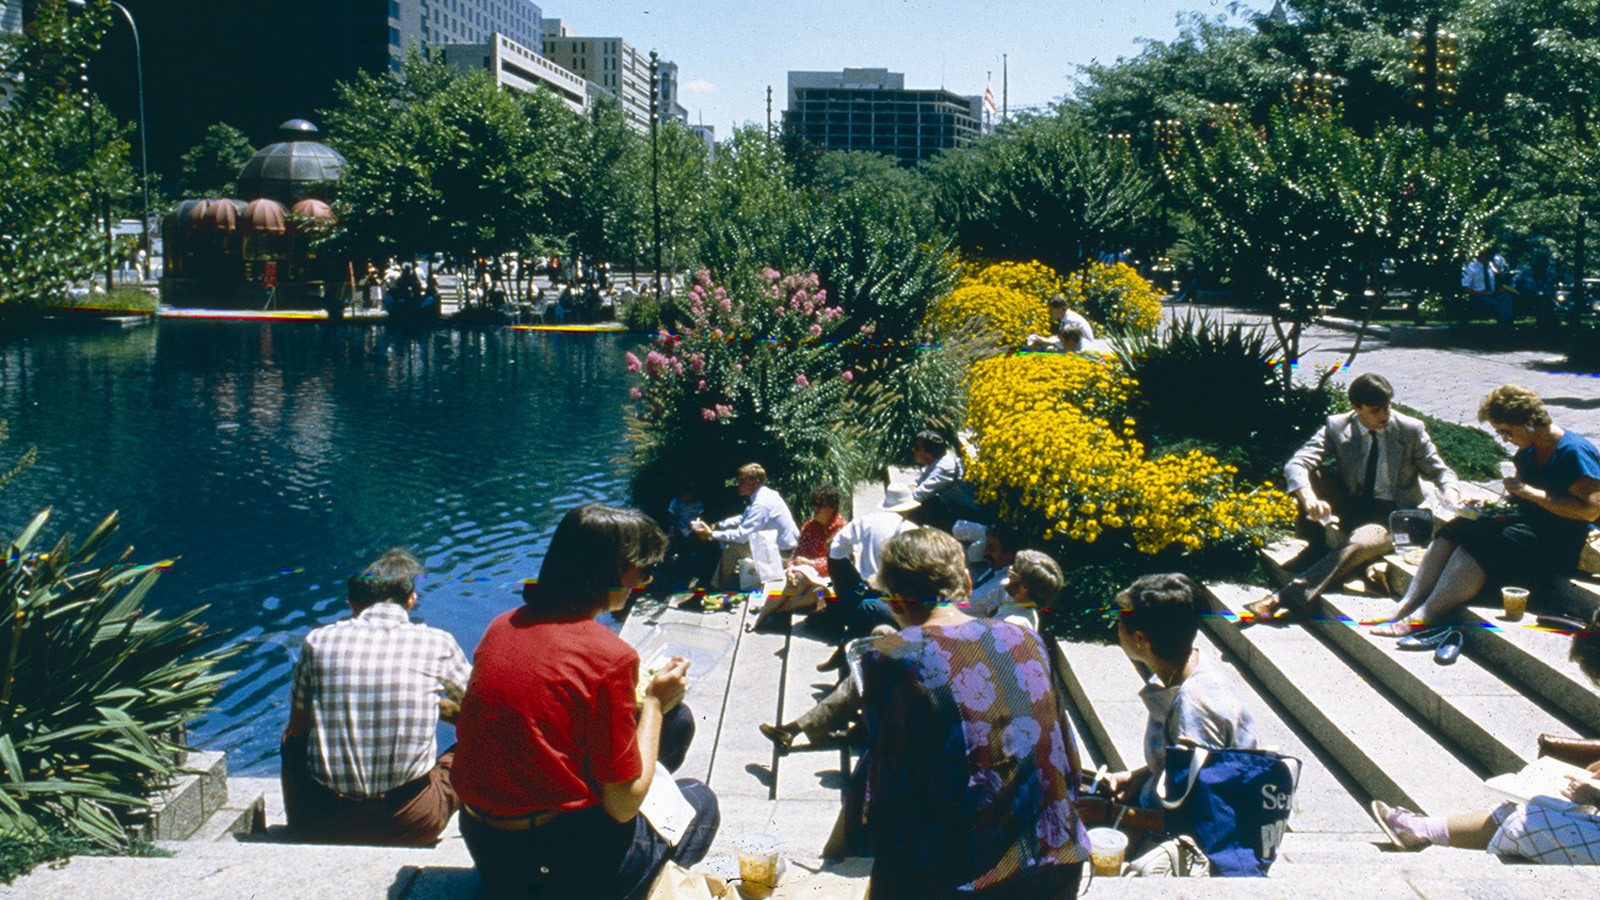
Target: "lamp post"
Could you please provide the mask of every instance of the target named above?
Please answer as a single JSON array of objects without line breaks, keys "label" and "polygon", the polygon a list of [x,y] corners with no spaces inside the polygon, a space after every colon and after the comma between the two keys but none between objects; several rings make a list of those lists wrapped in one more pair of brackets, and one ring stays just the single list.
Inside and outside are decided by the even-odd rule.
[{"label": "lamp post", "polygon": [[658,139],[660,112],[659,57],[653,49],[650,53],[651,111],[650,131],[651,135],[651,188],[653,219],[654,279],[656,296],[658,300],[662,297],[661,248],[661,213],[659,197],[659,152]]},{"label": "lamp post", "polygon": [[[140,148],[140,165],[143,212],[141,223],[141,243],[148,262],[151,255],[151,247],[149,226],[150,218],[150,199],[148,179],[147,138],[144,89],[143,85],[142,46],[135,20],[127,8],[114,0],[108,0],[110,6],[120,12],[129,25],[134,44],[138,109],[138,120]],[[69,5],[81,8],[87,7],[87,0],[67,0]],[[110,227],[108,212],[107,228]]]}]

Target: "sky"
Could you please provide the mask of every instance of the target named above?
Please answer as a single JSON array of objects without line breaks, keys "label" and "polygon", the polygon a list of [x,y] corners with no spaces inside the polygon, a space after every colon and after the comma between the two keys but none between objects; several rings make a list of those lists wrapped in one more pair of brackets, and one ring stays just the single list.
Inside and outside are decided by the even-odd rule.
[{"label": "sky", "polygon": [[[773,120],[779,122],[786,99],[786,75],[789,70],[837,71],[847,67],[885,68],[905,74],[907,88],[943,87],[964,95],[981,94],[990,82],[998,105],[1002,98],[1002,53],[1009,57],[1009,109],[1043,106],[1072,91],[1079,66],[1138,55],[1144,39],[1167,41],[1176,36],[1181,13],[1227,16],[1231,0],[826,0],[537,0],[546,18],[558,18],[580,36],[620,36],[642,52],[654,49],[680,67],[680,99],[692,122],[713,125],[719,138],[728,136],[734,123],[766,123],[766,87],[773,88]],[[1270,0],[1244,0],[1244,9],[1270,9]]]}]

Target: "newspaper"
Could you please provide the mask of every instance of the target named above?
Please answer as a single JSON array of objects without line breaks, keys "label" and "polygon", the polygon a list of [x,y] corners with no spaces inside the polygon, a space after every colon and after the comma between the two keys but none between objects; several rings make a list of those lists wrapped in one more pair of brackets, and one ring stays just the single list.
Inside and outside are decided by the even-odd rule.
[{"label": "newspaper", "polygon": [[1489,778],[1485,782],[1487,787],[1512,799],[1523,803],[1537,805],[1558,811],[1595,814],[1595,807],[1572,802],[1561,795],[1569,783],[1569,777],[1593,782],[1594,778],[1587,770],[1550,757],[1540,757],[1519,771]]},{"label": "newspaper", "polygon": [[652,782],[640,808],[640,812],[662,837],[675,847],[685,833],[696,812],[666,767],[658,762]]}]

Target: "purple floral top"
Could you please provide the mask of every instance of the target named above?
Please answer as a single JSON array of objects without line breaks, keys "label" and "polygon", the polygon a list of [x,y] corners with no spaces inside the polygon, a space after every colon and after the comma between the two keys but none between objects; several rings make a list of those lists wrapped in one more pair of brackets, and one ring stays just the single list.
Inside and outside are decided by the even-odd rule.
[{"label": "purple floral top", "polygon": [[864,761],[866,830],[875,863],[874,878],[921,885],[932,891],[982,891],[1051,867],[1078,864],[1088,859],[1088,840],[1073,804],[1079,769],[1076,749],[1053,687],[1045,644],[1036,632],[1002,620],[973,619],[953,626],[911,627],[874,642],[863,652],[864,710],[870,745]]}]

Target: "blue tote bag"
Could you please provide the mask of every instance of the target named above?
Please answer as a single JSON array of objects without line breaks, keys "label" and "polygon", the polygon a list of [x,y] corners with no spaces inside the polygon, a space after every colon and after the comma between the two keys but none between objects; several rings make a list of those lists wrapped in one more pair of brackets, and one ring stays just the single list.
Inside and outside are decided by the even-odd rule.
[{"label": "blue tote bag", "polygon": [[1192,834],[1211,862],[1213,875],[1223,877],[1263,877],[1275,860],[1280,841],[1287,828],[1302,763],[1298,759],[1264,751],[1168,746],[1164,778],[1157,792],[1166,813],[1166,829],[1170,834]]}]

